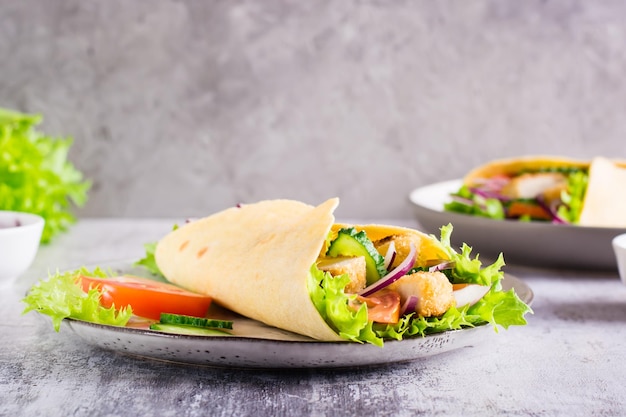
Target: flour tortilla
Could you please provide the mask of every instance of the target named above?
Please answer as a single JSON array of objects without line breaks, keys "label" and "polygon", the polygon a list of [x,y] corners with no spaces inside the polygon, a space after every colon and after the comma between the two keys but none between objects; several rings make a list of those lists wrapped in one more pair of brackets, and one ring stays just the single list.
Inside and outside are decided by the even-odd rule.
[{"label": "flour tortilla", "polygon": [[[187,224],[165,236],[157,245],[155,256],[158,267],[168,280],[187,289],[211,296],[215,302],[233,311],[266,324],[323,341],[344,341],[321,317],[310,298],[307,283],[310,269],[325,246],[331,230],[337,231],[339,226],[334,224],[334,212],[340,200],[333,197],[316,207],[292,200],[271,200],[229,209]],[[426,235],[410,229],[376,225],[356,226],[365,231],[373,241],[395,234],[409,233],[421,237],[420,250],[425,255],[446,259],[437,242]]]},{"label": "flour tortilla", "polygon": [[589,180],[579,221],[580,225],[584,226],[607,227],[626,227],[626,169],[620,164],[612,161],[606,158],[597,157],[592,160],[589,170]]}]

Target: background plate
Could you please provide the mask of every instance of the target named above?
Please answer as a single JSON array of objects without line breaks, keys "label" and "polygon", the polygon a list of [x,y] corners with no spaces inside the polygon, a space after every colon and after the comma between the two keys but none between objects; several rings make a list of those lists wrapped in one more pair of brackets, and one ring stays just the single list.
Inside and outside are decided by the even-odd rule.
[{"label": "background plate", "polygon": [[473,248],[473,253],[478,253],[483,257],[495,258],[502,251],[506,262],[531,266],[614,270],[618,269],[611,244],[612,237],[626,232],[625,228],[588,227],[537,222],[523,222],[511,220],[497,220],[443,211],[443,205],[451,200],[450,193],[458,190],[463,180],[458,179],[434,184],[413,190],[408,197],[414,206],[417,219],[424,231],[439,236],[439,230],[442,225],[452,223],[454,230],[452,234],[452,243],[458,247],[464,242]]},{"label": "background plate", "polygon": [[[88,343],[96,346],[125,354],[147,358],[187,364],[240,368],[331,368],[379,365],[419,359],[488,341],[485,335],[486,331],[495,334],[493,327],[489,325],[397,341],[386,341],[383,349],[372,345],[347,342],[321,342],[299,335],[277,329],[219,308],[209,316],[232,319],[235,336],[192,336],[167,334],[153,331],[140,327],[119,327],[96,324],[69,319],[64,320],[63,324]],[[506,273],[502,282],[503,290],[513,289],[524,302],[530,305],[533,298],[533,292],[523,281]],[[118,272],[140,274],[141,270],[124,264],[103,266]],[[506,337],[506,331],[500,331],[496,337]]]}]

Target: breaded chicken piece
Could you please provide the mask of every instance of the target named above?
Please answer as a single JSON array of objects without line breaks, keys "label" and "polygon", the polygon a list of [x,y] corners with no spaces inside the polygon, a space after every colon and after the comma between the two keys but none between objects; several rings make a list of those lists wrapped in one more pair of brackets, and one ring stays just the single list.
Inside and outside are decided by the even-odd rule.
[{"label": "breaded chicken piece", "polygon": [[502,188],[501,193],[505,196],[516,199],[523,198],[535,198],[542,194],[546,200],[550,201],[559,198],[562,190],[565,190],[567,186],[567,178],[563,173],[549,172],[541,172],[539,173],[529,173],[523,174],[512,179],[507,185]]},{"label": "breaded chicken piece", "polygon": [[365,257],[361,256],[356,257],[340,257],[324,258],[317,263],[317,268],[323,271],[328,272],[333,276],[338,276],[344,274],[348,274],[350,278],[350,283],[345,287],[344,291],[347,293],[356,293],[364,288],[366,284],[366,266]]},{"label": "breaded chicken piece", "polygon": [[450,308],[455,305],[455,299],[453,295],[453,287],[446,276],[440,271],[435,272],[419,271],[401,278],[387,287],[388,289],[396,291],[401,295],[401,303],[404,303],[409,296],[414,295],[418,296],[418,303],[416,309],[417,314],[424,317],[431,317],[443,315]]}]

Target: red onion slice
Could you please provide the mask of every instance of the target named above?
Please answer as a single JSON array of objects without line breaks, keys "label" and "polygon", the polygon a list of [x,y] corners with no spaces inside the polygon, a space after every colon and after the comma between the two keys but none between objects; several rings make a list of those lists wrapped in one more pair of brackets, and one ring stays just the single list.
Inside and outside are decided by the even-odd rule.
[{"label": "red onion slice", "polygon": [[474,179],[473,182],[475,186],[493,191],[499,192],[504,186],[508,184],[511,180],[508,176],[496,176],[491,178],[482,178]]},{"label": "red onion slice", "polygon": [[402,306],[400,311],[400,315],[403,316],[409,314],[410,314],[416,311],[418,302],[419,300],[418,296],[414,295],[410,295],[406,300]]},{"label": "red onion slice", "polygon": [[447,269],[451,269],[455,267],[455,262],[446,260],[434,265],[429,268],[429,272],[433,272],[440,271]]},{"label": "red onion slice", "polygon": [[382,278],[359,292],[359,295],[366,297],[386,287],[399,279],[407,273],[413,266],[417,257],[417,251],[415,246],[411,241],[409,254],[407,256],[398,266]]},{"label": "red onion slice", "polygon": [[389,270],[389,268],[393,263],[394,262],[396,256],[395,243],[392,239],[389,246],[384,259],[384,266],[386,270]]},{"label": "red onion slice", "polygon": [[469,190],[474,194],[482,197],[488,199],[495,199],[499,200],[503,202],[511,200],[510,198],[501,194],[497,192],[492,191],[479,188],[470,187]]},{"label": "red onion slice", "polygon": [[556,205],[552,205],[548,204],[543,196],[539,194],[536,198],[537,203],[545,210],[550,214],[552,222],[556,224],[567,224],[568,222],[560,217],[557,210]]}]

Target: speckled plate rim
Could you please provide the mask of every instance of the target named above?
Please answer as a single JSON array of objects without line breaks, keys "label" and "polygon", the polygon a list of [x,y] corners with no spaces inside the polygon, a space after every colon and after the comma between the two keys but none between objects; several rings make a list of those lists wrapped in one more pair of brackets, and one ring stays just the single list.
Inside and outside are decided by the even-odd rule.
[{"label": "speckled plate rim", "polygon": [[[245,318],[237,319],[252,325],[256,334],[251,338],[245,335],[233,336],[202,336],[169,334],[142,328],[107,326],[67,318],[62,323],[84,341],[95,346],[131,356],[190,365],[231,368],[263,369],[276,368],[342,368],[380,365],[404,362],[423,358],[484,342],[486,332],[496,333],[492,326],[487,325],[395,341],[386,341],[382,348],[368,344],[361,344],[350,342],[322,342],[266,326],[256,321]],[[520,279],[509,274],[505,274],[502,284],[504,290],[513,289],[522,300],[531,305],[534,295],[530,287]],[[119,272],[138,274],[138,270],[126,261],[101,266]]]},{"label": "speckled plate rim", "polygon": [[414,189],[409,193],[408,198],[414,209],[416,219],[426,232],[438,235],[441,226],[450,223],[455,227],[452,236],[453,243],[465,242],[483,257],[495,258],[502,251],[506,262],[532,266],[571,269],[577,268],[590,269],[617,270],[616,262],[611,246],[611,241],[613,237],[626,232],[626,228],[592,227],[542,222],[524,222],[513,220],[497,220],[460,213],[444,211],[444,203],[451,201],[450,193],[457,191],[462,184],[462,179],[454,179],[431,184]]}]

